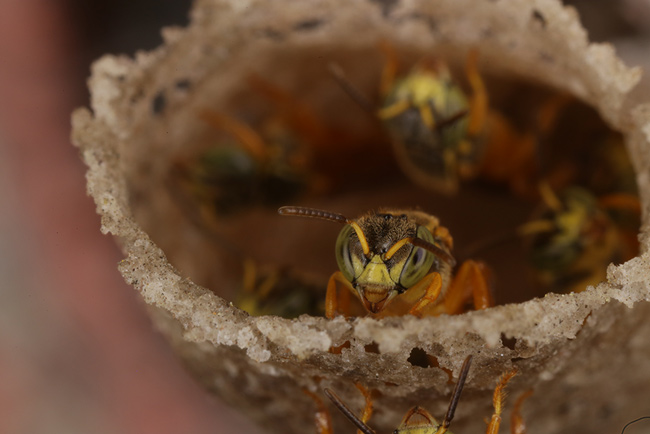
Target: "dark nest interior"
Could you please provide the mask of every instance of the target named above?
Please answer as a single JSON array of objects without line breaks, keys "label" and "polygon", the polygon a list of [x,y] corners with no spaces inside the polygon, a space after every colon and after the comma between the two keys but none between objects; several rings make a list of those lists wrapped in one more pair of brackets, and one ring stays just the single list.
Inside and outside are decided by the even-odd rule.
[{"label": "dark nest interior", "polygon": [[[191,137],[176,137],[164,162],[140,161],[130,199],[139,222],[182,274],[251,313],[296,317],[302,314],[322,315],[328,277],[337,269],[334,247],[341,225],[330,222],[279,216],[276,209],[284,205],[306,206],[340,213],[352,219],[377,209],[418,209],[437,217],[454,239],[453,253],[459,263],[469,258],[484,261],[492,271],[492,287],[496,304],[520,302],[552,292],[579,291],[604,279],[607,263],[624,261],[636,255],[639,215],[632,205],[601,205],[602,197],[637,194],[634,174],[621,135],[608,127],[591,107],[537,83],[490,73],[490,64],[478,58],[478,70],[485,84],[489,110],[504,119],[516,136],[496,161],[476,161],[477,173],[460,180],[457,193],[447,194],[413,181],[408,168],[396,162],[394,141],[376,112],[384,103],[381,88],[382,72],[389,62],[380,42],[365,51],[299,49],[269,53],[268,57],[244,68],[234,59],[228,90],[214,97],[195,100],[180,117],[193,125]],[[561,201],[565,192],[580,186],[593,199],[598,221],[586,220],[587,229],[569,221],[570,242],[563,244],[551,238],[556,232],[525,236],[516,232],[528,222],[548,219],[551,212],[539,191],[543,183]],[[470,102],[475,95],[465,69],[470,50],[438,49],[435,57],[395,43],[397,80],[412,72],[414,65],[426,64],[435,69],[445,64]],[[490,166],[509,159],[525,145],[533,149],[527,168],[514,175],[490,175]],[[331,73],[333,63],[345,72],[346,80],[370,103],[370,109],[355,102]],[[167,95],[161,91],[151,105],[152,116],[164,116]],[[483,149],[492,146],[489,129],[473,140]],[[181,79],[170,92],[189,92],[197,84]],[[586,232],[596,240],[589,246],[578,245]],[[581,263],[576,267],[561,265],[563,255]],[[616,242],[607,234],[616,231]]]}]

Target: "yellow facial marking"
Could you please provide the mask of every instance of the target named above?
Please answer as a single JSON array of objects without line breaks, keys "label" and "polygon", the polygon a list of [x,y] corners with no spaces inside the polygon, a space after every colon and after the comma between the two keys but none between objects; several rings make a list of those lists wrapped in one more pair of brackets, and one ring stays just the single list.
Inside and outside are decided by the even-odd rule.
[{"label": "yellow facial marking", "polygon": [[391,277],[388,269],[386,265],[379,255],[375,255],[365,267],[365,269],[357,279],[357,284],[365,286],[374,286],[390,288],[394,287],[396,284]]},{"label": "yellow facial marking", "polygon": [[429,104],[425,102],[425,104],[419,106],[420,117],[425,125],[432,131],[435,127],[435,121],[433,113]]},{"label": "yellow facial marking", "polygon": [[446,106],[446,94],[443,82],[433,75],[429,73],[416,73],[411,75],[405,80],[404,85],[409,91],[412,102],[417,106],[428,104],[431,100],[435,100],[441,106]]},{"label": "yellow facial marking", "polygon": [[370,251],[366,238],[362,231],[360,227],[357,223],[353,221],[349,221],[348,223],[352,226],[356,233],[360,243],[362,247],[363,252],[365,256],[368,256]]},{"label": "yellow facial marking", "polygon": [[385,258],[386,260],[391,258],[401,247],[408,243],[412,242],[412,238],[408,237],[401,240],[395,243],[385,254]]},{"label": "yellow facial marking", "polygon": [[399,115],[409,108],[410,102],[406,99],[402,99],[389,106],[383,108],[379,110],[377,114],[380,119],[389,119],[395,117]]}]

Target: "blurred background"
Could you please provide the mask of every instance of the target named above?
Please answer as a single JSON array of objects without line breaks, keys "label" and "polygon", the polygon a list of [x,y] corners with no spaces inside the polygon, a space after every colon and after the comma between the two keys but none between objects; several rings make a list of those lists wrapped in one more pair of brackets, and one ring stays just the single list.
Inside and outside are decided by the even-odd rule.
[{"label": "blurred background", "polygon": [[[100,223],[91,200],[86,195],[83,165],[69,139],[71,110],[89,102],[85,83],[91,62],[105,53],[133,55],[139,50],[150,50],[161,43],[160,27],[187,24],[190,0],[0,0],[0,195],[2,202],[0,225],[0,433],[208,433],[259,432],[241,415],[205,394],[185,372],[159,335],[153,330],[139,297],[122,279],[115,267],[122,256],[112,239],[99,233]],[[572,2],[580,11],[593,41],[613,41],[628,64],[650,67],[650,0],[585,0]],[[642,85],[635,96],[646,99],[648,86]],[[305,432],[315,432],[315,428],[307,427]]]},{"label": "blurred background", "polygon": [[138,50],[149,50],[162,43],[160,27],[187,24],[191,2],[182,0],[113,0],[109,1],[23,0],[0,0],[0,196],[2,200],[0,227],[0,433],[210,433],[257,432],[244,417],[205,394],[185,372],[161,338],[153,329],[136,292],[125,284],[115,267],[122,256],[112,239],[99,233],[100,222],[91,200],[85,194],[84,166],[69,139],[71,110],[88,103],[86,82],[91,62],[105,53],[132,55]]}]

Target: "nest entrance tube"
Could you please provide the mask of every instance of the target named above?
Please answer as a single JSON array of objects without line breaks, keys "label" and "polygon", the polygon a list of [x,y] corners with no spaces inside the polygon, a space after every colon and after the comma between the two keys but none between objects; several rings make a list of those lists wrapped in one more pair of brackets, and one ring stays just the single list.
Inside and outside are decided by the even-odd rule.
[{"label": "nest entrance tube", "polygon": [[[357,380],[377,395],[371,425],[379,431],[392,431],[411,405],[419,404],[441,417],[465,356],[475,357],[452,428],[456,432],[481,432],[494,386],[500,374],[516,366],[521,373],[508,385],[512,399],[531,386],[535,392],[525,405],[524,413],[530,432],[613,432],[645,410],[650,382],[648,330],[649,293],[648,221],[650,160],[648,153],[650,106],[626,107],[626,96],[638,80],[639,72],[623,66],[608,45],[589,44],[574,12],[554,1],[446,2],[416,6],[406,2],[349,2],[330,0],[315,3],[250,1],[245,9],[236,1],[201,0],[195,3],[189,28],[165,30],[166,45],[134,59],[106,56],[95,64],[90,82],[93,108],[75,111],[73,138],[89,168],[87,185],[102,217],[102,230],[117,236],[126,256],[118,268],[152,308],[152,318],[187,367],[206,389],[226,399],[271,431],[299,433],[311,429],[316,404],[301,390],[332,389],[354,408],[361,408],[362,398],[353,384]],[[434,51],[461,69],[468,49],[479,50],[481,72],[500,83],[527,81],[571,94],[596,111],[612,129],[621,133],[636,170],[643,213],[640,256],[608,269],[606,281],[583,292],[545,297],[451,317],[332,320],[308,315],[291,320],[270,316],[250,316],[219,296],[236,286],[242,264],[232,243],[246,236],[246,254],[314,266],[313,273],[325,275],[335,269],[334,256],[325,252],[310,260],[310,249],[292,244],[297,239],[332,246],[338,227],[287,222],[273,212],[260,209],[230,221],[212,240],[199,231],[170,192],[168,179],[174,165],[214,134],[199,115],[204,108],[247,114],[252,124],[274,110],[252,101],[245,77],[250,73],[263,74],[316,108],[344,130],[364,135],[374,127],[361,112],[349,118],[356,108],[335,88],[327,74],[326,61],[337,61],[363,90],[374,91],[382,65],[377,43],[389,39],[408,61]],[[365,201],[382,201],[395,183],[374,192],[372,183],[354,190],[352,167],[346,169],[348,195],[320,198],[319,206],[353,215],[361,190]],[[396,166],[379,151],[363,161],[365,170]],[[337,433],[348,429],[342,416],[332,410]],[[348,157],[322,163],[345,166]]]}]

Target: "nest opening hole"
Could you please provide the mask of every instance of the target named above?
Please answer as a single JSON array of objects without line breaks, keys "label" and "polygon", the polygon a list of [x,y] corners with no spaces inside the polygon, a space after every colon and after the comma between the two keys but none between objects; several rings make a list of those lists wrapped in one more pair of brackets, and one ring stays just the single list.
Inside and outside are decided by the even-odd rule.
[{"label": "nest opening hole", "polygon": [[439,367],[438,361],[436,357],[428,354],[424,349],[418,347],[414,347],[411,351],[407,361],[413,366],[424,368]]},{"label": "nest opening hole", "polygon": [[[532,141],[537,173],[525,179],[492,180],[480,175],[460,182],[458,194],[446,195],[417,185],[396,161],[390,135],[378,120],[351,100],[327,71],[330,63],[340,64],[349,80],[374,104],[380,105],[381,72],[386,60],[375,46],[363,51],[325,49],[317,50],[298,49],[278,55],[246,73],[230,91],[215,92],[215,100],[205,97],[184,110],[184,121],[196,124],[193,137],[179,138],[161,185],[167,197],[157,209],[173,209],[171,220],[162,222],[160,215],[137,215],[154,240],[163,247],[171,262],[198,283],[204,285],[253,315],[272,314],[292,318],[303,314],[322,315],[327,279],[337,268],[333,247],[341,226],[335,223],[278,216],[277,208],[282,205],[303,205],[340,213],[352,218],[377,208],[420,209],[438,217],[454,238],[454,254],[458,260],[479,259],[490,266],[496,304],[524,301],[547,293],[581,290],[604,279],[607,263],[624,261],[636,255],[639,218],[626,201],[615,194],[636,195],[636,180],[620,134],[610,129],[592,108],[535,83],[490,74],[488,62],[479,62],[479,71],[485,82],[490,109],[508,122],[523,144]],[[537,187],[540,182],[545,182],[562,202],[565,189],[581,189],[571,199],[579,209],[562,223],[568,225],[564,240],[553,240],[551,233],[530,239],[513,234],[530,220],[550,220]],[[444,55],[450,50],[441,50],[441,58],[471,98],[470,86],[463,70],[465,58]],[[397,45],[399,74],[405,74],[424,57],[422,53]],[[158,92],[152,103],[152,111],[171,110],[170,103]],[[131,198],[144,204],[155,200],[142,190]],[[600,207],[592,220],[583,216],[588,206]],[[585,251],[584,241],[593,237],[597,246]],[[585,228],[569,227],[581,218],[586,221]],[[198,92],[197,83],[186,91]],[[214,83],[205,85],[206,95]],[[268,145],[274,139],[282,145]]]},{"label": "nest opening hole", "polygon": [[509,348],[509,349],[514,351],[516,347],[517,341],[518,340],[514,337],[508,338],[503,332],[501,335],[501,342],[504,347]]}]

